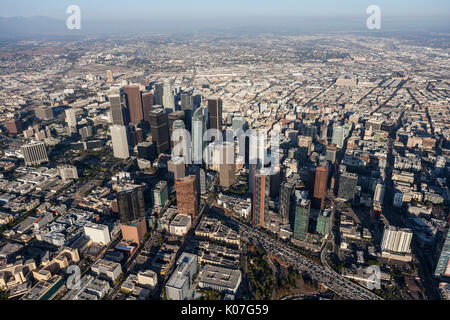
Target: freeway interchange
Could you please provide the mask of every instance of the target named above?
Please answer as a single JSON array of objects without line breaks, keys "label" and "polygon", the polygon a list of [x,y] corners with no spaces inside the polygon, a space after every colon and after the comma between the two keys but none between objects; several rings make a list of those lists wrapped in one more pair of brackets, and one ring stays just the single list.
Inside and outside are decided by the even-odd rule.
[{"label": "freeway interchange", "polygon": [[233,218],[227,217],[232,221],[238,224],[240,228],[240,233],[242,238],[248,240],[252,238],[258,242],[266,251],[288,263],[300,271],[307,271],[313,278],[340,296],[346,299],[357,300],[382,300],[382,298],[367,289],[348,280],[340,275],[329,267],[323,267],[309,260],[291,248],[267,235]]}]

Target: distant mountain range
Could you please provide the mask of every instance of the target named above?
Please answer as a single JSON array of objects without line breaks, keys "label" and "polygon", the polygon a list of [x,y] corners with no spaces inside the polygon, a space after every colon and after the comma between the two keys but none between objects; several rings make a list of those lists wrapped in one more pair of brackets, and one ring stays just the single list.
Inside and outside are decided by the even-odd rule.
[{"label": "distant mountain range", "polygon": [[[252,32],[271,33],[286,32],[290,33],[317,32],[367,32],[366,23],[366,17],[362,16],[342,17],[290,17],[286,18],[280,17],[253,17],[245,19],[241,18],[225,18],[217,20],[199,19],[182,20],[176,19],[161,19],[154,17],[145,20],[127,21],[118,21],[114,20],[106,21],[82,21],[81,30],[71,30],[67,29],[65,20],[42,16],[35,16],[31,17],[0,17],[0,39],[7,39],[43,36],[62,36],[97,35],[121,34],[168,33],[202,32],[221,31],[240,33]],[[382,32],[401,31],[408,31],[412,32],[421,31],[425,32],[429,31],[446,33],[450,32],[450,24],[448,19],[436,18],[437,19],[424,18],[413,19],[409,17],[382,17]]]},{"label": "distant mountain range", "polygon": [[0,38],[14,38],[20,36],[25,36],[23,37],[31,36],[54,35],[63,35],[68,34],[69,31],[66,27],[65,21],[60,20],[48,17],[38,16],[32,17],[0,17],[0,29],[1,31]]}]

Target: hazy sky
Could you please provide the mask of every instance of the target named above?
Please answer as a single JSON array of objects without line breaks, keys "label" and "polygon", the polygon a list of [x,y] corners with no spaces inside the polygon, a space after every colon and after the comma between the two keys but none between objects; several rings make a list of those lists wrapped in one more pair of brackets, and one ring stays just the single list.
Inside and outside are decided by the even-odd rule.
[{"label": "hazy sky", "polygon": [[94,20],[106,20],[155,19],[159,20],[166,19],[183,19],[187,20],[207,18],[254,17],[287,16],[291,17],[298,16],[365,16],[366,7],[373,4],[380,6],[382,15],[387,16],[419,17],[444,16],[450,17],[450,0],[444,0],[295,0],[230,0],[224,1],[210,0],[93,0],[0,0],[0,16],[6,17],[19,16],[47,16],[63,19],[68,16],[65,12],[67,7],[72,4],[80,6],[83,19]]}]

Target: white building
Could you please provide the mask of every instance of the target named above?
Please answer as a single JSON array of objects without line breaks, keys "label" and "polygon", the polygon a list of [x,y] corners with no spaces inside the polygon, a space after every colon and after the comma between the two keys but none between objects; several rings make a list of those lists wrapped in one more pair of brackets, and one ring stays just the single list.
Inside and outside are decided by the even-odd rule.
[{"label": "white building", "polygon": [[190,228],[192,224],[192,220],[191,216],[183,214],[178,214],[170,224],[169,229],[170,234],[173,235],[178,236],[182,236],[186,235]]},{"label": "white building", "polygon": [[118,125],[115,125],[111,126],[111,136],[114,154],[114,157],[122,159],[126,159],[130,157],[127,135],[127,131],[125,126]]},{"label": "white building", "polygon": [[75,180],[78,179],[78,172],[76,167],[75,166],[65,165],[63,166],[58,166],[59,174],[62,180],[75,179]]},{"label": "white building", "polygon": [[154,271],[150,270],[145,270],[143,271],[139,271],[137,274],[137,280],[138,284],[146,287],[150,287],[152,288],[156,286],[158,282],[157,274]]},{"label": "white building", "polygon": [[122,269],[120,263],[118,263],[111,261],[103,259],[98,259],[91,268],[92,272],[96,274],[96,275],[100,275],[106,278],[111,281],[115,281],[118,280],[122,273]]},{"label": "white building", "polygon": [[376,186],[376,188],[374,194],[374,198],[373,200],[380,203],[383,203],[383,201],[385,193],[385,188],[384,184],[378,183]]},{"label": "white building", "polygon": [[110,243],[111,241],[109,230],[108,226],[99,224],[91,223],[90,222],[84,225],[84,231],[87,236],[95,243],[100,243],[106,245]]},{"label": "white building", "polygon": [[171,300],[184,300],[188,298],[189,292],[191,289],[193,277],[197,272],[198,264],[198,258],[195,254],[183,253],[178,260],[176,269],[169,280],[166,285],[166,290],[167,298]]},{"label": "white building", "polygon": [[413,232],[409,229],[405,228],[401,229],[391,226],[385,228],[383,235],[382,246],[382,250],[393,253],[398,253],[402,254],[411,253],[411,248],[410,246],[413,235]]}]

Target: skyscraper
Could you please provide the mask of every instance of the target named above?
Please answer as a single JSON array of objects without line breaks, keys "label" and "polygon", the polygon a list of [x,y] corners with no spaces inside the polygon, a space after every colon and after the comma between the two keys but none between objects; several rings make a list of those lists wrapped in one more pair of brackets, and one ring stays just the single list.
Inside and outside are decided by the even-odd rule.
[{"label": "skyscraper", "polygon": [[153,141],[156,145],[158,155],[165,152],[169,150],[169,135],[166,112],[162,108],[158,108],[150,111],[150,122],[152,137]]},{"label": "skyscraper", "polygon": [[76,109],[72,108],[70,108],[65,110],[66,117],[65,121],[66,120],[67,125],[71,128],[76,128],[77,124],[76,115]]},{"label": "skyscraper", "polygon": [[163,105],[164,109],[168,111],[169,113],[175,111],[175,99],[171,84],[169,79],[165,79],[164,81],[163,90]]},{"label": "skyscraper", "polygon": [[22,146],[21,145],[21,150],[24,157],[24,160],[26,165],[35,165],[40,164],[44,162],[48,162],[49,161],[46,149],[45,144],[44,142],[31,142],[27,144]]},{"label": "skyscraper", "polygon": [[312,151],[313,141],[312,137],[306,136],[298,136],[298,146],[301,148],[306,148],[308,157],[310,155]]},{"label": "skyscraper", "polygon": [[156,184],[154,189],[153,190],[153,201],[155,206],[163,207],[165,205],[168,200],[168,192],[167,181],[161,180]]},{"label": "skyscraper", "polygon": [[210,98],[212,99],[208,99],[208,108],[210,124],[210,129],[216,129],[220,131],[222,131],[222,100],[217,98]]},{"label": "skyscraper", "polygon": [[143,113],[143,120],[147,122],[148,123],[150,123],[150,113],[152,109],[153,103],[153,94],[150,92],[145,92],[141,94],[142,99]]},{"label": "skyscraper", "polygon": [[227,188],[234,184],[236,181],[235,177],[236,173],[235,162],[235,149],[234,142],[224,142],[221,146],[221,163],[219,164],[220,182],[220,186]]},{"label": "skyscraper", "polygon": [[355,174],[347,172],[344,172],[340,174],[339,181],[339,186],[337,199],[338,198],[346,201],[353,200],[355,195],[355,190],[358,183],[358,176]]},{"label": "skyscraper", "polygon": [[318,209],[324,208],[327,188],[328,174],[328,163],[327,163],[323,165],[325,166],[320,166],[316,168],[315,174],[314,185],[314,191],[312,200],[312,204],[313,208]]},{"label": "skyscraper", "polygon": [[186,177],[175,180],[175,185],[177,202],[178,212],[182,214],[186,214],[195,217],[198,213],[197,187],[196,182],[196,175],[192,175]]},{"label": "skyscraper", "polygon": [[333,211],[330,209],[326,209],[318,215],[317,219],[316,228],[316,232],[321,234],[323,235],[327,235],[330,231],[332,227],[333,221]]},{"label": "skyscraper", "polygon": [[187,92],[183,92],[181,95],[181,110],[185,111],[186,110],[194,110],[194,98],[191,91]]},{"label": "skyscraper", "polygon": [[183,157],[186,164],[190,164],[192,162],[191,157],[192,148],[191,145],[191,138],[190,140],[189,135],[185,130],[185,123],[181,120],[174,121],[172,126],[174,131],[177,134],[172,136],[173,140],[171,141],[173,153],[174,155],[178,155]]},{"label": "skyscraper", "polygon": [[134,124],[138,124],[144,120],[142,101],[140,89],[140,85],[131,85],[127,86],[124,86],[122,90],[126,98],[126,102],[127,104],[130,117],[130,122]]},{"label": "skyscraper", "polygon": [[168,122],[169,134],[170,140],[172,140],[173,126],[174,122],[178,120],[180,120],[184,122],[184,112],[182,111],[174,111],[168,115]]},{"label": "skyscraper", "polygon": [[290,222],[292,214],[291,213],[292,208],[291,205],[293,201],[293,198],[295,190],[295,184],[291,181],[284,181],[281,185],[280,191],[279,204],[279,214],[285,224],[289,222]]},{"label": "skyscraper", "polygon": [[151,161],[154,161],[156,158],[156,145],[153,143],[147,142],[143,142],[137,145],[138,157],[144,159]]},{"label": "skyscraper", "polygon": [[117,193],[116,197],[117,201],[120,219],[121,223],[128,223],[133,222],[141,218],[145,217],[145,203],[143,193],[143,187],[139,185],[128,185]]},{"label": "skyscraper", "polygon": [[114,95],[110,95],[109,97],[111,114],[112,122],[115,125],[120,125],[124,126],[128,124],[126,120],[126,112],[124,104],[125,103],[124,96],[118,95],[120,94],[116,94]]},{"label": "skyscraper", "polygon": [[154,101],[156,105],[164,106],[163,105],[164,86],[164,83],[160,82],[159,82],[155,84],[154,91]]},{"label": "skyscraper", "polygon": [[296,203],[295,213],[295,217],[293,237],[300,240],[304,240],[307,238],[309,222],[310,208],[310,200],[303,199]]},{"label": "skyscraper", "polygon": [[447,228],[442,239],[442,241],[438,247],[438,257],[434,274],[437,277],[441,277],[450,278],[450,233],[448,228]]},{"label": "skyscraper", "polygon": [[111,128],[111,135],[112,143],[113,147],[114,157],[122,159],[126,159],[130,157],[129,149],[127,133],[127,129],[125,126],[117,125],[112,125]]},{"label": "skyscraper", "polygon": [[326,147],[326,160],[333,164],[336,160],[336,145],[332,144]]},{"label": "skyscraper", "polygon": [[255,189],[253,195],[253,217],[252,222],[254,226],[264,227],[265,223],[265,218],[267,217],[269,209],[270,185],[270,169],[263,168],[255,174]]},{"label": "skyscraper", "polygon": [[183,158],[181,157],[175,156],[177,157],[172,157],[172,159],[168,161],[167,165],[169,174],[170,174],[171,178],[175,180],[177,179],[184,178],[186,175],[186,165]]},{"label": "skyscraper", "polygon": [[337,147],[341,149],[343,147],[345,138],[345,130],[343,126],[334,126],[333,129],[332,139],[332,143],[336,145]]},{"label": "skyscraper", "polygon": [[192,159],[193,163],[198,164],[203,164],[203,151],[206,147],[206,143],[203,139],[204,134],[206,131],[206,125],[205,108],[198,108],[194,113],[192,119]]}]

